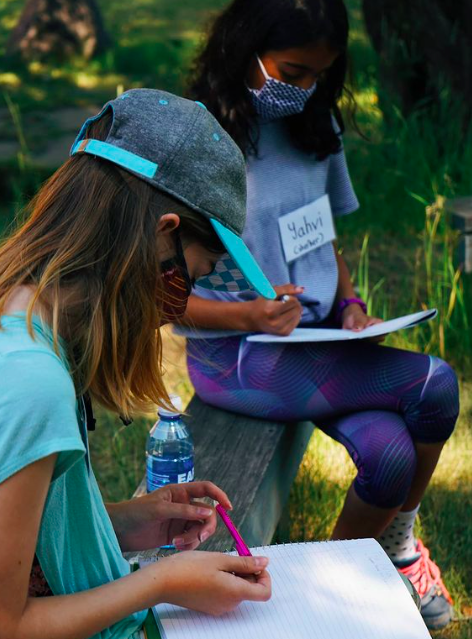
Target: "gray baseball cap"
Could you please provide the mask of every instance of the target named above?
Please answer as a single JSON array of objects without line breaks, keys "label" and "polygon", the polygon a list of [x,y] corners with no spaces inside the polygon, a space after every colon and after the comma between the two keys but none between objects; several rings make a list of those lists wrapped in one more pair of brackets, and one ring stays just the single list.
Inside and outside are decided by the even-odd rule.
[{"label": "gray baseball cap", "polygon": [[[99,157],[114,163],[159,189],[169,194],[208,219],[228,252],[210,275],[197,281],[198,285],[219,290],[238,291],[251,288],[268,299],[276,298],[275,291],[241,238],[246,218],[246,178],[244,158],[238,146],[201,103],[185,99],[163,91],[150,89],[133,89],[108,102],[99,113],[84,123],[71,149],[71,154],[84,153]],[[88,127],[110,109],[114,119],[105,141],[86,138]]]}]

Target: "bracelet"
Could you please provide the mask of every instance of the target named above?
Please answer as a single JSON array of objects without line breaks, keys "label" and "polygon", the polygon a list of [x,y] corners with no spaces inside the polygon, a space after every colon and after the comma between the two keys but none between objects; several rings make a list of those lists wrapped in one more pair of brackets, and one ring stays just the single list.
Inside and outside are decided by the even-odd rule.
[{"label": "bracelet", "polygon": [[360,306],[364,313],[367,313],[367,305],[362,299],[358,298],[345,298],[339,301],[336,313],[335,318],[336,324],[342,324],[342,314],[345,309],[350,305],[354,304],[358,304]]}]

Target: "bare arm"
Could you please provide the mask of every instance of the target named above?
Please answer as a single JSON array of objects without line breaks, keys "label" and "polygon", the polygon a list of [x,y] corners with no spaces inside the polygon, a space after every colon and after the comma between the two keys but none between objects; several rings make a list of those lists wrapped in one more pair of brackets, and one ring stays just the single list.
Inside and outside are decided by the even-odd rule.
[{"label": "bare arm", "polygon": [[252,330],[251,314],[252,302],[243,302],[235,303],[203,299],[195,295],[191,295],[188,301],[187,309],[182,324],[192,327],[220,330],[235,330],[249,332]]},{"label": "bare arm", "polygon": [[[382,322],[377,318],[368,316],[362,309],[361,305],[355,304],[351,304],[345,308],[342,314],[342,328],[350,330],[362,330],[374,324]],[[343,257],[338,250],[337,243],[333,242],[338,268],[338,286],[335,301],[335,306],[343,299],[348,299],[357,297],[353,287],[349,270]],[[383,341],[384,338],[374,338],[375,342]]]},{"label": "bare arm", "polygon": [[187,326],[220,330],[237,330],[247,332],[264,332],[283,335],[288,335],[299,323],[302,311],[302,307],[296,296],[303,293],[303,288],[290,284],[274,287],[278,296],[286,296],[290,298],[285,302],[267,300],[261,297],[247,302],[223,302],[203,299],[193,295],[189,299],[186,314],[182,323]]},{"label": "bare arm", "polygon": [[147,607],[159,599],[159,589],[154,572],[145,570],[93,590],[73,595],[42,598],[28,598],[27,594],[30,574],[42,513],[55,462],[55,454],[32,464],[11,477],[0,485],[0,612],[0,639],[19,639],[85,639],[132,613]]},{"label": "bare arm", "polygon": [[9,630],[4,636],[0,630],[0,639],[45,639],[86,639],[136,611],[148,608],[162,600],[162,581],[159,577],[157,566],[142,570],[94,589],[71,595],[28,599],[18,624],[16,634]]},{"label": "bare arm", "polygon": [[[219,553],[187,552],[176,557],[164,560],[125,577],[94,589],[71,595],[40,598],[28,598],[28,584],[41,518],[56,457],[52,455],[28,466],[0,484],[0,639],[86,639],[134,612],[148,608],[160,602],[165,601],[216,614],[234,608],[244,599],[263,601],[270,597],[270,578],[263,569],[268,563],[263,560],[238,561],[246,558],[228,557]],[[262,571],[254,584],[231,573],[253,574]]]},{"label": "bare arm", "polygon": [[352,283],[350,273],[346,263],[343,257],[339,252],[338,247],[336,242],[333,242],[338,268],[338,284],[336,296],[336,304],[343,299],[355,298],[356,296]]}]

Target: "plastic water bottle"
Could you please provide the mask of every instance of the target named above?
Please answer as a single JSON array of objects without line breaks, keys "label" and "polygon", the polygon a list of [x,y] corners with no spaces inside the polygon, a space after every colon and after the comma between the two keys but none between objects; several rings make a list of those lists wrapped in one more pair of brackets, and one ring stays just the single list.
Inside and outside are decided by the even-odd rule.
[{"label": "plastic water bottle", "polygon": [[194,477],[194,448],[191,436],[182,418],[182,399],[177,396],[171,396],[172,404],[175,410],[171,411],[163,408],[158,409],[159,418],[150,431],[147,441],[146,450],[146,461],[147,493],[170,483],[181,483],[193,481]]}]

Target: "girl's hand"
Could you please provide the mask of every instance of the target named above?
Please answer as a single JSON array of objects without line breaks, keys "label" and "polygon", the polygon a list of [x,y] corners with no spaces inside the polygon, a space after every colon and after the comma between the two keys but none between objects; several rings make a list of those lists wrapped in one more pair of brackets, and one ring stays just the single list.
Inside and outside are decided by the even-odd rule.
[{"label": "girl's hand", "polygon": [[219,615],[232,611],[244,600],[264,602],[271,597],[271,580],[267,571],[268,559],[263,557],[239,557],[218,553],[197,551],[173,555],[159,560],[155,566],[162,584],[162,591],[159,597],[160,601],[173,604],[212,615]]},{"label": "girl's hand", "polygon": [[180,550],[193,550],[212,535],[216,528],[216,513],[213,507],[201,502],[194,501],[195,498],[208,497],[217,501],[226,509],[232,509],[231,504],[226,494],[211,482],[195,482],[191,483],[172,484],[154,491],[147,495],[116,504],[108,504],[107,508],[123,551],[144,550],[173,543]]},{"label": "girl's hand", "polygon": [[305,291],[303,287],[299,287],[288,283],[287,285],[275,287],[275,291],[279,297],[286,295],[290,298],[285,302],[278,300],[270,300],[260,297],[249,303],[251,305],[250,309],[248,327],[251,332],[263,332],[272,334],[285,336],[290,334],[298,325],[300,321],[302,313],[302,306],[296,297]]},{"label": "girl's hand", "polygon": [[[345,308],[342,314],[342,328],[348,330],[361,331],[373,325],[384,322],[381,319],[373,317],[367,315],[358,304],[351,304]],[[385,338],[381,336],[377,338],[373,338],[373,341],[378,342],[383,341]]]}]

